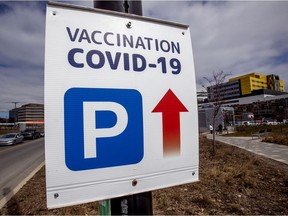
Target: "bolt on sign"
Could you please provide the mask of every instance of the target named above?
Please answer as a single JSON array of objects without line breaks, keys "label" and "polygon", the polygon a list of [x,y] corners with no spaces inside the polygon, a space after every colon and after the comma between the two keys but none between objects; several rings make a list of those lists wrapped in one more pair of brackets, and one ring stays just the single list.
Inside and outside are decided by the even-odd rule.
[{"label": "bolt on sign", "polygon": [[47,203],[49,209],[123,196],[198,181],[198,122],[195,75],[189,26],[139,16],[57,3],[48,3],[46,19],[45,70],[45,136]]}]

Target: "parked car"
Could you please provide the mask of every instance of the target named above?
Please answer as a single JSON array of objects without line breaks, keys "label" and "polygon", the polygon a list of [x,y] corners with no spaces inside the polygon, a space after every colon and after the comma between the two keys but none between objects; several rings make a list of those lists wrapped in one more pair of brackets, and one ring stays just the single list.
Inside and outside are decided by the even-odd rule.
[{"label": "parked car", "polygon": [[27,129],[23,131],[22,134],[23,135],[25,139],[33,139],[40,138],[40,132],[35,129]]},{"label": "parked car", "polygon": [[24,138],[20,133],[9,133],[7,134],[6,134],[0,137],[0,145],[6,146],[8,145],[12,145],[20,143],[22,143]]},{"label": "parked car", "polygon": [[252,126],[256,125],[256,123],[252,121],[245,121],[244,120],[243,125],[248,126]]},{"label": "parked car", "polygon": [[45,136],[45,132],[43,131],[40,132],[40,137],[44,137]]},{"label": "parked car", "polygon": [[262,123],[262,125],[277,125],[278,123],[276,121],[270,120],[263,120]]}]

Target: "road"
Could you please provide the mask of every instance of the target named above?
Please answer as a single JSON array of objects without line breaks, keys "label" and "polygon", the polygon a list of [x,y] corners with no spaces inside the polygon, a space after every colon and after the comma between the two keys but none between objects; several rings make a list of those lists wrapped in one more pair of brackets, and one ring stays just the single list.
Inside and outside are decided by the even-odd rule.
[{"label": "road", "polygon": [[0,149],[0,200],[7,194],[10,192],[24,179],[37,167],[44,161],[44,138],[28,141],[24,141],[23,143],[13,146],[1,146]]}]

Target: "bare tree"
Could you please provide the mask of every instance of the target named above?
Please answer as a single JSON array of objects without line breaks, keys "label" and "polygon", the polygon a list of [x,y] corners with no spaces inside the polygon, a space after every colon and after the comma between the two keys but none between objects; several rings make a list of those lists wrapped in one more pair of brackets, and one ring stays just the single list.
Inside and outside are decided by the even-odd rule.
[{"label": "bare tree", "polygon": [[205,86],[203,83],[202,85],[206,90],[208,94],[208,99],[213,102],[213,109],[212,122],[213,130],[212,154],[215,155],[215,126],[216,118],[219,114],[219,111],[223,102],[223,93],[221,92],[223,84],[225,81],[227,77],[231,75],[231,71],[230,73],[224,73],[224,71],[215,72],[215,70],[212,74],[212,77],[203,77],[203,78],[208,85]]}]

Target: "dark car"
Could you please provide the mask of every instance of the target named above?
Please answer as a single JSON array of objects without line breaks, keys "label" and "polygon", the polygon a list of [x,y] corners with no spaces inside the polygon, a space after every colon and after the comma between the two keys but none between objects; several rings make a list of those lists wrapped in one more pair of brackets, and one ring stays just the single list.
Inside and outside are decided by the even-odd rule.
[{"label": "dark car", "polygon": [[26,139],[33,139],[40,138],[40,132],[39,132],[35,129],[27,129],[21,133],[24,137]]}]

